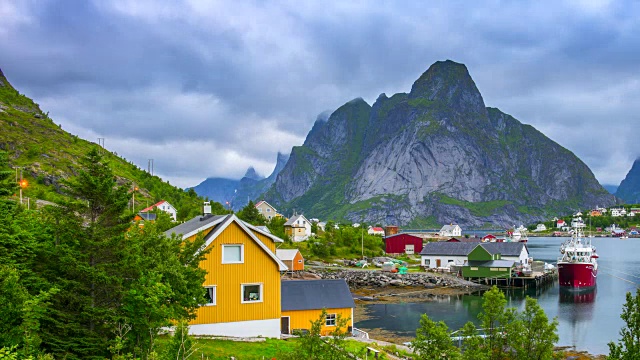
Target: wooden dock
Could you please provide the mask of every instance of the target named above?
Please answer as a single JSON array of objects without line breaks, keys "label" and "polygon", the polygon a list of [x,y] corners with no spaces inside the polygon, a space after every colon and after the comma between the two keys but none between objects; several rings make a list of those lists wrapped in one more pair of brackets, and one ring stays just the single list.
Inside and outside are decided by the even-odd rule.
[{"label": "wooden dock", "polygon": [[556,281],[558,277],[556,269],[543,272],[535,271],[531,275],[506,278],[471,278],[465,279],[473,282],[488,285],[495,285],[501,288],[536,288],[550,284]]}]

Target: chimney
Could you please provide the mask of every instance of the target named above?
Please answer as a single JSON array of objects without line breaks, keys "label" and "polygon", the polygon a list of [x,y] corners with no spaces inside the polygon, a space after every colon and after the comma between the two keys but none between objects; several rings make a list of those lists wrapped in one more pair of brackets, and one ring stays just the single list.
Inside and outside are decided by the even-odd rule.
[{"label": "chimney", "polygon": [[208,202],[204,202],[203,213],[205,215],[210,215],[211,213],[211,207],[210,202],[206,201]]}]

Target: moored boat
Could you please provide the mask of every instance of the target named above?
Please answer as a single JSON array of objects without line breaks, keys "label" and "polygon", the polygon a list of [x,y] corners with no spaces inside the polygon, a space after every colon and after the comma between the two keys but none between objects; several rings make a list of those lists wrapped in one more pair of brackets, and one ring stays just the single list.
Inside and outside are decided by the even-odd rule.
[{"label": "moored boat", "polygon": [[596,248],[592,246],[590,238],[585,238],[583,230],[585,226],[584,223],[580,217],[576,217],[572,223],[573,227],[572,232],[572,237],[561,245],[560,251],[562,256],[558,258],[557,264],[559,281],[560,287],[583,288],[595,287],[596,283],[598,266],[597,262],[598,256],[596,252]]}]

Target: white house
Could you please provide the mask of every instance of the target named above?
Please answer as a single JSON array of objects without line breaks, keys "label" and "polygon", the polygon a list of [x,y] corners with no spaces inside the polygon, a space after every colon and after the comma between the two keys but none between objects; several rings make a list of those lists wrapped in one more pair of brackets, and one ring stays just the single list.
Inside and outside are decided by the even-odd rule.
[{"label": "white house", "polygon": [[295,242],[305,241],[311,234],[311,223],[302,215],[295,215],[284,224],[285,234],[287,235]]},{"label": "white house", "polygon": [[492,254],[501,254],[501,259],[514,261],[520,264],[524,264],[528,262],[529,256],[529,252],[525,243],[519,242],[489,242],[485,243],[469,242],[432,242],[425,245],[420,253],[421,257],[421,265],[426,268],[448,268],[452,265],[461,266],[465,265],[468,260],[468,254],[478,246],[482,246],[488,252]]},{"label": "white house", "polygon": [[560,219],[558,220],[557,221],[557,226],[555,226],[559,229],[563,228],[563,227],[567,226],[566,222],[564,220]]},{"label": "white house", "polygon": [[385,234],[384,228],[378,227],[369,226],[368,230],[368,234],[371,235],[377,235],[384,236]]},{"label": "white house", "polygon": [[543,224],[538,224],[535,231],[538,232],[542,231],[546,231],[547,229],[545,225]]},{"label": "white house", "polygon": [[264,216],[267,220],[270,220],[275,217],[279,215],[274,207],[265,201],[263,200],[258,202],[255,206],[259,213]]},{"label": "white house", "polygon": [[151,211],[155,208],[156,208],[167,213],[172,217],[173,221],[177,221],[177,212],[176,208],[171,205],[171,204],[164,200],[162,200],[157,203],[146,208],[140,211],[141,212],[143,213]]},{"label": "white house", "polygon": [[[626,210],[625,212],[624,208],[611,208],[611,216],[613,217],[617,217],[621,216],[626,215]],[[624,210],[624,214],[622,213]]]},{"label": "white house", "polygon": [[353,223],[352,226],[354,228],[358,228],[362,225],[359,223]]},{"label": "white house", "polygon": [[441,229],[439,233],[440,236],[445,237],[451,237],[462,236],[462,231],[459,225],[455,224],[451,224],[449,225],[444,225]]},{"label": "white house", "polygon": [[423,249],[420,254],[421,256],[421,265],[426,268],[436,269],[437,268],[448,268],[452,265],[464,266],[468,259],[468,254],[480,243],[474,242],[431,242],[424,245]]}]

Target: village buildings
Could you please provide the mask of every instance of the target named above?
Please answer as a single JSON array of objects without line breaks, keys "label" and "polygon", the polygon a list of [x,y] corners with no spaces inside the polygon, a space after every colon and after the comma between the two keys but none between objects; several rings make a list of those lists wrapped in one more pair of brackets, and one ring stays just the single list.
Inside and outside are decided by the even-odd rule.
[{"label": "village buildings", "polygon": [[162,200],[140,211],[142,213],[144,213],[152,211],[156,209],[163,211],[169,214],[173,220],[173,221],[177,221],[177,211],[175,207],[168,202],[164,200]]},{"label": "village buildings", "polygon": [[461,236],[462,234],[462,230],[460,226],[456,224],[452,224],[448,225],[444,225],[441,229],[439,233],[439,236],[444,237],[452,237]]},{"label": "village buildings", "polygon": [[285,229],[285,233],[292,241],[297,242],[303,241],[307,240],[310,235],[311,237],[311,223],[302,215],[295,215],[287,221],[284,225]]}]

